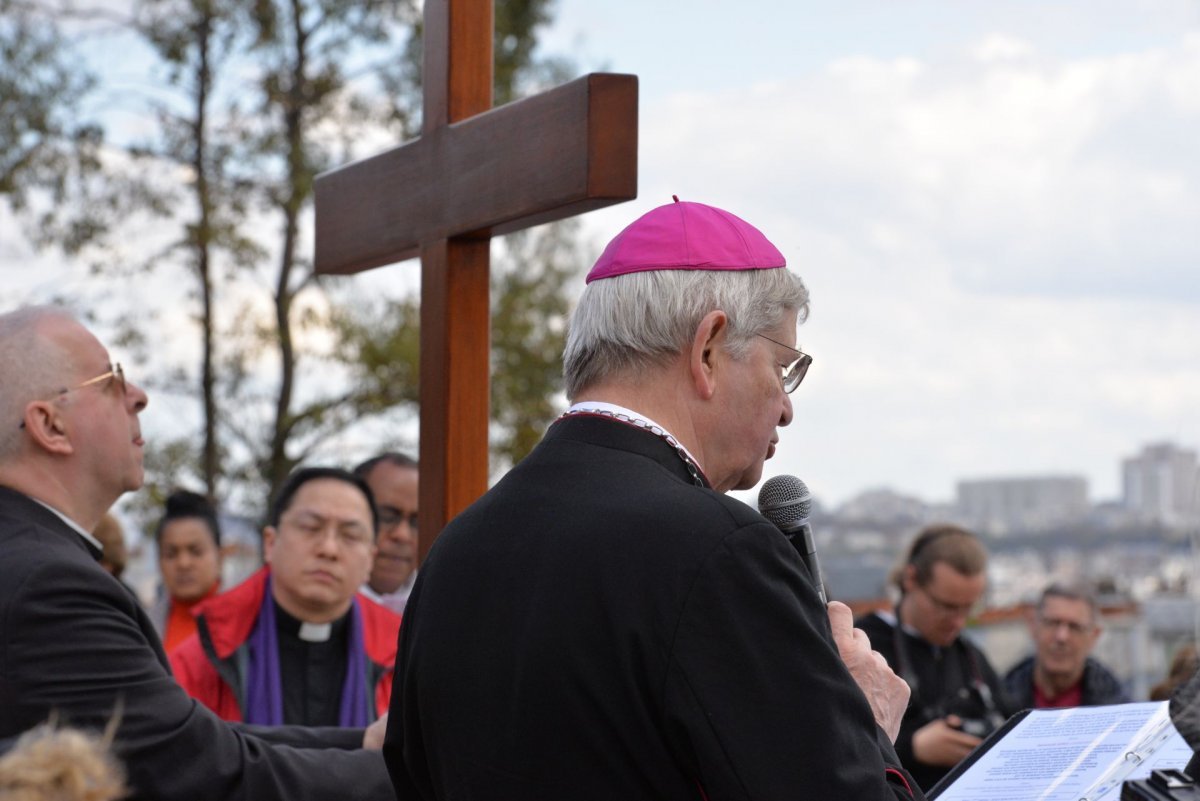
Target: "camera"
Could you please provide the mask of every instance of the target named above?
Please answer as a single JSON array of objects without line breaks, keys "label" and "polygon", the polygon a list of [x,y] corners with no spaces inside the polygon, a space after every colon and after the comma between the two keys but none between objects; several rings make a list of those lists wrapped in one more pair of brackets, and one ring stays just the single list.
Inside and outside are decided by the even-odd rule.
[{"label": "camera", "polygon": [[978,686],[970,685],[959,689],[953,697],[945,703],[945,713],[957,716],[961,721],[957,728],[963,732],[983,739],[999,729],[1005,723],[1005,717],[996,709],[995,705],[984,698]]},{"label": "camera", "polygon": [[956,728],[963,732],[983,739],[998,729],[1000,725],[991,719],[986,717],[984,718],[960,718],[960,723]]},{"label": "camera", "polygon": [[1123,783],[1120,797],[1120,801],[1200,801],[1200,789],[1187,773],[1177,770],[1152,770],[1149,779],[1127,781]]}]

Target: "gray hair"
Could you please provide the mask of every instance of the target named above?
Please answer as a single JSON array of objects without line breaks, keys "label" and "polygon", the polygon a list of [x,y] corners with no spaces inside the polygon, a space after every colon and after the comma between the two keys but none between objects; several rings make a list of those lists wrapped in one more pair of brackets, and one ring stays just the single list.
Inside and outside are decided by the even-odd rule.
[{"label": "gray hair", "polygon": [[27,404],[37,399],[50,396],[61,387],[73,366],[71,355],[39,331],[44,322],[53,319],[76,320],[73,315],[58,306],[30,306],[0,315],[0,381],[0,461],[5,461],[16,455],[20,440],[19,426]]},{"label": "gray hair", "polygon": [[628,371],[634,374],[665,363],[687,347],[703,317],[714,310],[723,310],[729,318],[728,352],[735,358],[744,358],[755,335],[777,326],[788,312],[796,311],[801,322],[807,317],[810,297],[800,277],[784,268],[731,271],[685,270],[679,269],[635,272],[595,281],[585,288],[570,320],[564,358],[564,373],[567,397],[573,400],[588,386]]},{"label": "gray hair", "polygon": [[1093,622],[1097,619],[1099,612],[1099,604],[1095,593],[1084,584],[1066,584],[1057,582],[1049,585],[1044,589],[1037,603],[1037,609],[1039,613],[1043,612],[1048,598],[1056,598],[1084,602],[1089,608]]}]

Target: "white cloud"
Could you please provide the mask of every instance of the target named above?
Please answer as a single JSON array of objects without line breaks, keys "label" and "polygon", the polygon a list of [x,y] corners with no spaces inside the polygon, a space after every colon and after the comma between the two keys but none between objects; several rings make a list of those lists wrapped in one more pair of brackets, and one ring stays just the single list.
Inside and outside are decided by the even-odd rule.
[{"label": "white cloud", "polygon": [[1175,438],[1195,446],[1200,437],[1194,410],[1200,409],[1200,233],[1200,158],[1193,143],[1200,131],[1200,49],[1193,34],[1164,45],[1103,57],[1072,58],[1038,49],[1030,41],[996,34],[932,57],[846,57],[802,78],[758,83],[742,91],[703,93],[692,87],[642,110],[642,188],[637,207],[604,214],[614,232],[635,214],[669,199],[670,194],[723,206],[763,228],[811,286],[815,307],[799,341],[816,356],[810,380],[796,395],[796,420],[768,472],[796,472],[829,501],[841,500],[865,486],[890,485],[937,500],[952,497],[955,480],[983,475],[1074,473],[1090,478],[1093,497],[1115,496],[1120,459],[1150,439]]}]

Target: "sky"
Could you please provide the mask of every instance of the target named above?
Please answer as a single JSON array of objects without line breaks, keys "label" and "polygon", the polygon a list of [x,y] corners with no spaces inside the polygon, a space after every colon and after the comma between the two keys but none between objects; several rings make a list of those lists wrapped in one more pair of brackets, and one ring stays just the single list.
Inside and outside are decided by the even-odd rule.
[{"label": "sky", "polygon": [[[571,56],[583,71],[627,72],[640,77],[639,198],[582,217],[590,259],[633,218],[677,196],[725,208],[756,225],[775,243],[812,292],[811,313],[797,340],[815,363],[794,398],[795,417],[763,475],[797,474],[827,506],[883,486],[933,502],[952,501],[958,479],[1083,475],[1096,502],[1120,497],[1120,462],[1153,441],[1200,447],[1200,80],[1200,1],[1020,0],[864,0],[714,3],[709,0],[558,0],[555,23],[542,37],[541,53]],[[30,256],[0,235],[0,260],[21,258],[27,268],[9,284],[48,287],[61,281],[50,256]],[[171,425],[194,404],[164,397],[145,413],[147,429]],[[373,271],[353,281],[410,282],[419,271],[411,266]],[[149,91],[134,53],[128,57],[130,88]],[[0,228],[13,225],[0,210]]]},{"label": "sky", "polygon": [[1153,441],[1200,445],[1200,2],[896,2],[764,2],[559,0],[556,24],[543,45],[576,58],[585,70],[639,75],[639,198],[585,217],[594,252],[634,218],[676,195],[729,210],[758,227],[777,245],[812,292],[812,308],[797,340],[815,363],[794,398],[795,418],[763,475],[796,474],[827,504],[837,504],[866,489],[886,487],[933,502],[952,501],[958,479],[1083,475],[1095,502],[1120,496],[1120,462]]}]

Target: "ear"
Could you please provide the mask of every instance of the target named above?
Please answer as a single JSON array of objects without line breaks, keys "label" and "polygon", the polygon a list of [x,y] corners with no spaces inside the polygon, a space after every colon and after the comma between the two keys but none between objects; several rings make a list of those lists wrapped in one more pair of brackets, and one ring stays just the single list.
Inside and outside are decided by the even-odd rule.
[{"label": "ear", "polygon": [[66,421],[62,417],[60,408],[52,401],[33,401],[26,406],[23,419],[24,427],[36,444],[45,451],[61,455],[70,455],[75,451],[67,431]]},{"label": "ear", "polygon": [[277,537],[277,529],[272,526],[265,526],[263,532],[264,562],[268,564],[272,563],[272,556]]},{"label": "ear", "polygon": [[1025,613],[1025,620],[1030,633],[1031,637],[1036,637],[1038,626],[1038,611],[1036,607],[1030,607]]},{"label": "ear", "polygon": [[728,319],[725,311],[715,310],[704,316],[697,327],[688,354],[689,371],[696,393],[704,400],[709,400],[715,392],[719,365],[725,357],[723,346],[728,329]]},{"label": "ear", "polygon": [[901,581],[902,587],[905,593],[911,592],[916,586],[916,569],[913,565],[909,564],[904,566],[901,577]]}]

